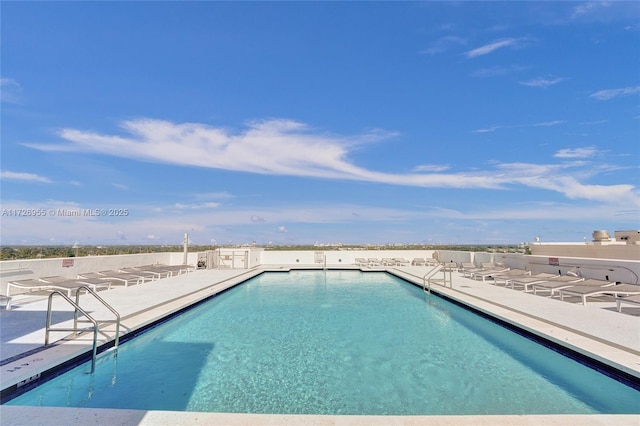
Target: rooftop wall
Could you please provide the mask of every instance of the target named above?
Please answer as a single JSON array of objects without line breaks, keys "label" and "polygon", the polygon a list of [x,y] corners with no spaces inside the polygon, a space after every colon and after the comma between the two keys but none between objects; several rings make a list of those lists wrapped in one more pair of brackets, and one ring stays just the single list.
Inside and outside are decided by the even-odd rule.
[{"label": "rooftop wall", "polygon": [[[23,260],[10,260],[0,262],[0,294],[6,294],[6,285],[9,280],[36,279],[48,276],[61,276],[76,279],[78,274],[146,265],[157,263],[173,265],[183,263],[183,253],[164,252],[160,253],[134,254],[99,256],[89,256],[66,258],[31,259]],[[189,263],[195,265],[197,260],[197,253],[189,253]]]},{"label": "rooftop wall", "polygon": [[635,244],[617,243],[576,243],[572,244],[560,243],[532,243],[530,247],[532,255],[557,256],[590,258],[611,259],[640,260],[640,245]]}]

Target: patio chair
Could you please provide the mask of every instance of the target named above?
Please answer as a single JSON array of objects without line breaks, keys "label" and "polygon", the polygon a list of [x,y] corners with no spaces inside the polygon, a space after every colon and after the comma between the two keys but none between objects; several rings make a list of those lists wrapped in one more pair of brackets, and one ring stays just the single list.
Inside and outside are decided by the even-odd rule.
[{"label": "patio chair", "polygon": [[550,293],[549,297],[554,297],[555,291],[559,291],[563,289],[575,286],[589,286],[593,288],[611,286],[615,285],[615,282],[592,279],[585,279],[578,277],[569,277],[577,280],[573,282],[564,281],[564,282],[557,280],[533,284],[534,295],[538,290],[549,291]]},{"label": "patio chair", "polygon": [[491,283],[495,285],[502,283],[506,286],[507,283],[510,279],[523,277],[527,276],[531,276],[531,271],[522,269],[511,269],[499,274],[493,275],[490,277],[494,280]]},{"label": "patio chair", "polygon": [[578,285],[562,289],[559,290],[561,300],[564,300],[564,297],[568,295],[581,297],[582,304],[586,306],[588,297],[593,297],[606,294],[618,297],[621,295],[640,295],[640,285],[630,284],[621,284],[609,286],[604,286],[600,288],[594,288],[582,286],[578,282]]},{"label": "patio chair", "polygon": [[92,288],[95,292],[100,287],[110,289],[111,287],[111,282],[100,280],[98,282],[90,283],[85,280],[73,280],[69,279],[68,281],[52,283],[34,279],[27,279],[23,280],[18,280],[7,282],[7,293],[6,295],[9,299],[6,310],[11,310],[11,288],[17,288],[29,290],[29,292],[34,291],[50,290],[51,291],[58,290],[67,292],[67,296],[71,298],[74,291],[76,291],[82,287],[86,286]]},{"label": "patio chair", "polygon": [[616,299],[617,309],[618,312],[622,312],[622,304],[628,304],[640,306],[640,296],[630,296],[626,297],[621,297]]}]

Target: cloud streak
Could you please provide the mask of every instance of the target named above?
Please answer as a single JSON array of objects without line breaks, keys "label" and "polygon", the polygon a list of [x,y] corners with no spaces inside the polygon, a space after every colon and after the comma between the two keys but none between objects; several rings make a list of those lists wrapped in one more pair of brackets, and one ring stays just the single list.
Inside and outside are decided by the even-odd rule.
[{"label": "cloud streak", "polygon": [[520,46],[523,39],[519,38],[508,38],[504,39],[496,40],[495,41],[469,51],[465,52],[465,56],[468,58],[473,58],[486,55],[500,49],[507,48],[505,47],[515,48]]},{"label": "cloud streak", "polygon": [[[553,165],[537,165],[517,163],[513,166],[508,163],[498,165],[497,170],[446,173],[443,166],[424,165],[416,167],[413,173],[395,174],[380,172],[359,167],[349,160],[349,156],[359,145],[391,138],[396,134],[379,130],[352,136],[342,136],[313,132],[304,124],[287,120],[271,120],[251,123],[244,131],[234,134],[225,129],[195,123],[179,124],[159,120],[143,119],[124,122],[122,127],[128,132],[128,136],[105,135],[73,129],[63,129],[58,135],[67,142],[60,144],[25,144],[32,148],[44,151],[84,151],[144,161],[263,174],[362,181],[404,186],[503,189],[517,184],[559,192],[570,198],[579,198],[600,201],[626,195],[630,199],[637,199],[633,185],[585,185],[579,181],[575,164]],[[527,125],[532,126],[554,126],[564,122],[557,120]],[[574,158],[568,150],[563,158]]]},{"label": "cloud streak", "polygon": [[634,87],[629,87],[614,89],[601,90],[593,93],[589,97],[599,100],[608,100],[623,96],[627,96],[636,94],[640,94],[640,86],[636,86]]},{"label": "cloud streak", "polygon": [[48,183],[53,183],[49,178],[38,175],[37,174],[21,172],[6,171],[2,171],[0,174],[0,178],[3,180],[12,180],[33,182]]},{"label": "cloud streak", "polygon": [[563,78],[554,78],[550,79],[540,78],[536,78],[528,81],[519,82],[519,84],[531,87],[545,88],[559,83],[563,81]]}]

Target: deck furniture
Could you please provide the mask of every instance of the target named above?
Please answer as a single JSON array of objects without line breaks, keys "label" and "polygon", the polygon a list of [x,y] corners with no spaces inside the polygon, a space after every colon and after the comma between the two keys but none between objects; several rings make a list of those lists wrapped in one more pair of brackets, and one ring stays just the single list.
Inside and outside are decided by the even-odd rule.
[{"label": "deck furniture", "polygon": [[559,290],[561,300],[564,300],[564,297],[568,295],[573,296],[580,296],[581,298],[582,304],[586,306],[588,297],[593,297],[605,294],[615,296],[617,297],[621,295],[640,295],[640,285],[630,284],[621,284],[608,286],[604,286],[599,288],[594,288],[583,286],[582,287],[579,282],[577,285]]},{"label": "deck furniture", "polygon": [[621,297],[616,299],[617,309],[618,312],[622,312],[622,304],[629,304],[633,305],[640,306],[640,294],[639,296],[635,296]]},{"label": "deck furniture", "polygon": [[[615,282],[592,279],[585,279],[578,277],[569,277],[577,280],[572,282],[566,281],[552,280],[540,283],[533,284],[534,295],[538,290],[549,291],[550,293],[549,297],[553,297],[556,291],[575,286],[603,287],[615,285]],[[562,278],[567,276],[559,277],[557,278]]]}]

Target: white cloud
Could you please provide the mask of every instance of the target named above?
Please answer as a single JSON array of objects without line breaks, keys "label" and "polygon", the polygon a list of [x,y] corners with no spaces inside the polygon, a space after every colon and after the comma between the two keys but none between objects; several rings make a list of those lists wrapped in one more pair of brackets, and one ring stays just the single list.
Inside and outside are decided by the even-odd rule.
[{"label": "white cloud", "polygon": [[518,127],[525,127],[529,126],[538,127],[549,127],[559,125],[564,123],[567,121],[561,120],[552,120],[552,121],[536,123],[529,125],[523,125]]},{"label": "white cloud", "polygon": [[425,165],[420,165],[415,167],[413,170],[415,172],[441,172],[450,169],[450,165],[443,165],[423,164]]},{"label": "white cloud", "polygon": [[554,78],[550,79],[540,78],[536,78],[528,81],[519,82],[519,84],[531,87],[538,87],[545,88],[559,83],[563,81],[563,78]]},{"label": "white cloud", "polygon": [[602,90],[592,93],[589,97],[594,98],[600,100],[609,100],[618,97],[622,96],[626,96],[640,93],[640,86],[636,86],[634,87],[628,87],[616,89],[612,89]]},{"label": "white cloud", "polygon": [[16,180],[36,182],[47,183],[53,183],[49,178],[38,175],[37,174],[20,172],[6,171],[2,171],[0,174],[0,178],[4,180]]},{"label": "white cloud", "polygon": [[180,203],[174,203],[173,207],[180,210],[184,210],[205,209],[216,208],[220,206],[220,203],[210,202],[206,202],[208,203],[192,203],[188,204]]},{"label": "white cloud", "polygon": [[[566,178],[578,174],[569,171],[571,167],[553,168],[538,179],[518,173],[497,176],[494,170],[453,173],[432,169],[427,173],[392,174],[361,168],[349,161],[348,156],[357,145],[373,141],[378,141],[393,136],[391,132],[375,131],[353,136],[338,136],[312,131],[302,123],[286,120],[272,120],[253,123],[244,131],[238,134],[230,134],[227,130],[194,123],[180,124],[157,120],[146,119],[125,122],[123,127],[130,132],[130,137],[105,135],[66,128],[59,135],[69,143],[60,145],[28,144],[33,148],[45,151],[86,151],[146,161],[240,171],[253,173],[373,182],[404,186],[503,189],[516,185],[521,185],[561,192],[567,196],[594,199],[585,191],[577,190],[579,183],[564,184]],[[508,127],[555,126],[565,121],[559,120]],[[633,187],[629,185],[611,186],[613,192],[631,191]],[[265,221],[262,217],[255,214],[250,217],[252,222]],[[487,129],[475,132],[491,131]]]},{"label": "white cloud", "polygon": [[556,158],[589,158],[594,156],[597,152],[596,148],[592,147],[585,147],[581,148],[569,149],[571,148],[562,149],[555,153],[554,156]]},{"label": "white cloud", "polygon": [[287,233],[288,231],[285,226],[279,226],[278,228],[278,232],[283,233]]},{"label": "white cloud", "polygon": [[454,36],[445,36],[432,43],[429,47],[419,52],[419,53],[433,55],[445,52],[460,45],[466,45],[466,40],[460,37]]},{"label": "white cloud", "polygon": [[610,7],[612,2],[608,1],[592,1],[590,2],[583,2],[574,7],[573,12],[573,16],[574,18],[586,15],[590,15],[598,13],[604,8]]},{"label": "white cloud", "polygon": [[465,52],[465,57],[472,58],[486,55],[500,49],[507,47],[515,48],[520,46],[523,39],[519,38],[508,38],[494,41],[490,43],[469,51]]},{"label": "white cloud", "polygon": [[559,125],[567,122],[563,120],[551,120],[553,121],[535,123],[529,124],[512,125],[506,126],[495,126],[474,130],[473,129],[472,133],[488,133],[493,132],[499,129],[507,129],[529,127],[549,127]]},{"label": "white cloud", "polygon": [[478,129],[473,131],[473,133],[490,133],[495,131],[499,129],[505,127],[503,126],[491,126],[493,127]]},{"label": "white cloud", "polygon": [[13,79],[9,78],[0,78],[0,99],[2,102],[13,103],[19,103],[22,90],[21,86],[18,82]]}]

